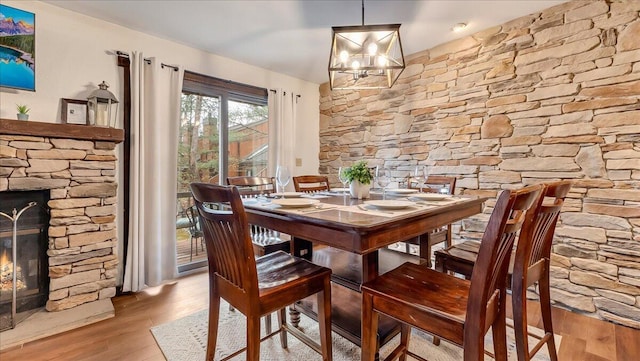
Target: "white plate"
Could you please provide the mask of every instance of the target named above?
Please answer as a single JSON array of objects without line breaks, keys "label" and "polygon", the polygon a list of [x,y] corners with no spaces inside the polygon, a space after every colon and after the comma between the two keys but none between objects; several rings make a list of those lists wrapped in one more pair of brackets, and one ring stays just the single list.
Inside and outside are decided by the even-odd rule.
[{"label": "white plate", "polygon": [[283,192],[279,193],[272,193],[271,196],[276,197],[295,198],[300,197],[306,193],[303,192]]},{"label": "white plate", "polygon": [[444,200],[450,197],[450,195],[448,194],[432,193],[416,193],[418,194],[413,194],[412,193],[411,198],[417,198],[423,200],[428,200],[433,201]]},{"label": "white plate", "polygon": [[319,203],[320,201],[315,199],[303,198],[286,198],[282,199],[273,199],[271,203],[279,205],[286,208],[299,208],[308,207],[315,204]]},{"label": "white plate", "polygon": [[412,189],[403,188],[399,189],[390,189],[386,190],[386,193],[397,194],[409,194],[416,193],[419,191],[416,189]]},{"label": "white plate", "polygon": [[403,209],[414,205],[414,203],[409,201],[395,200],[372,200],[370,201],[365,201],[364,204],[372,206],[377,208],[384,209]]}]

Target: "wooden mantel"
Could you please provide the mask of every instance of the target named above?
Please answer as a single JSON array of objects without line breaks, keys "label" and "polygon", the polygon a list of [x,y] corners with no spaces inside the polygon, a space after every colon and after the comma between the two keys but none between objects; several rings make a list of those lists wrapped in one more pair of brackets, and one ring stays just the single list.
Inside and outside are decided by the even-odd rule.
[{"label": "wooden mantel", "polygon": [[107,141],[119,143],[124,141],[124,130],[122,129],[82,125],[51,123],[32,121],[24,121],[8,119],[0,119],[0,135],[19,135],[58,138],[76,139],[98,141]]}]

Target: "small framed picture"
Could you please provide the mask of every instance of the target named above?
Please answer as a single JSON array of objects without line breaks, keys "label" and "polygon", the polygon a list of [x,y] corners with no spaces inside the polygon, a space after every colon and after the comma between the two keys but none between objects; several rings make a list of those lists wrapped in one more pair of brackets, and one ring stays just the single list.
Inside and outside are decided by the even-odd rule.
[{"label": "small framed picture", "polygon": [[68,124],[72,124],[87,125],[88,121],[87,100],[66,99],[62,98],[62,111],[61,118],[62,122]]}]

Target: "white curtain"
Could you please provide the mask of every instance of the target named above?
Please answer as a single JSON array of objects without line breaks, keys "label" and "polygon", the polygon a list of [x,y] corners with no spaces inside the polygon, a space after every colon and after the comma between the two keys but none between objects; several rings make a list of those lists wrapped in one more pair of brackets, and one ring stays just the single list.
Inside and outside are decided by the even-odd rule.
[{"label": "white curtain", "polygon": [[155,58],[145,59],[141,52],[133,52],[131,56],[131,89],[132,93],[131,142],[130,224],[126,264],[124,274],[123,291],[138,291],[150,286],[154,286],[177,276],[175,215],[176,207],[177,172],[177,149],[183,70],[178,66],[178,71],[164,66]]},{"label": "white curtain", "polygon": [[[295,174],[294,170],[295,166],[295,148],[296,120],[297,106],[296,97],[292,92],[279,89],[269,91],[268,101],[270,130],[269,135],[269,143],[270,145],[269,158],[270,175],[275,176],[276,167],[279,165],[287,166],[293,176]],[[287,188],[291,189],[292,181]]]}]

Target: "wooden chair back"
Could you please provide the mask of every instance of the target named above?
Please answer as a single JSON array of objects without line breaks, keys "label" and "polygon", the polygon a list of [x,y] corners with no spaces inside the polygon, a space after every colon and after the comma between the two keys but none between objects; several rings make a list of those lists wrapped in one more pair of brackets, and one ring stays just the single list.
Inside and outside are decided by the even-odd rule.
[{"label": "wooden chair back", "polygon": [[517,235],[522,228],[526,220],[531,221],[535,212],[533,208],[537,203],[543,188],[541,184],[514,191],[503,191],[498,198],[483,235],[476,265],[472,272],[465,326],[465,345],[468,339],[470,344],[483,345],[475,338],[483,336],[499,314],[500,305],[506,301],[506,280],[512,248]]},{"label": "wooden chair back", "polygon": [[235,186],[223,186],[204,183],[192,183],[191,188],[200,219],[205,241],[208,260],[211,285],[209,289],[218,288],[221,294],[236,300],[243,298],[250,300],[258,300],[258,284],[256,266],[247,217],[238,190]]},{"label": "wooden chair back", "polygon": [[329,182],[327,176],[317,175],[303,175],[301,176],[294,176],[293,179],[294,187],[297,192],[301,192],[310,193],[321,191],[330,191],[330,187]]},{"label": "wooden chair back", "polygon": [[536,264],[550,257],[552,243],[558,218],[566,197],[572,185],[572,181],[561,181],[547,184],[544,189],[543,196],[539,200],[539,208],[530,231],[525,235],[523,234],[520,238],[526,237],[530,241],[516,247],[516,262],[514,262],[514,274],[516,266],[527,266],[525,267],[519,267],[524,270],[531,268]]},{"label": "wooden chair back", "polygon": [[[412,239],[405,241],[405,253],[411,253],[411,245],[419,245],[419,254],[420,258],[426,260],[428,267],[432,266],[431,255],[433,246],[440,243],[444,243],[446,248],[452,244],[452,224],[434,229],[418,238]],[[422,186],[422,191],[430,193],[444,193],[453,195],[455,191],[456,177],[433,175],[427,177],[426,181]],[[408,188],[413,189],[420,189],[420,185],[410,175],[407,181]],[[447,192],[442,192],[443,188]]]},{"label": "wooden chair back", "polygon": [[[255,256],[262,256],[280,250],[289,253],[290,249],[290,245],[288,241],[281,238],[280,233],[266,228],[251,224],[250,227]],[[243,196],[250,196],[267,195],[276,191],[275,177],[236,176],[227,178],[227,184],[237,186],[239,193]]]},{"label": "wooden chair back", "polygon": [[445,193],[441,189],[446,189],[446,194],[454,195],[455,191],[456,179],[455,177],[441,176],[435,176],[428,176],[426,181],[424,185],[423,191],[427,192],[440,193]]},{"label": "wooden chair back", "polygon": [[265,177],[243,176],[236,176],[232,177],[227,177],[227,185],[233,185],[237,186],[240,194],[245,195],[253,195],[268,194],[276,192],[276,183],[274,177]]},{"label": "wooden chair back", "polygon": [[[456,178],[452,177],[436,175],[428,176],[422,188],[423,192],[436,193],[444,193],[452,195],[455,193]],[[409,176],[407,183],[409,189],[419,189],[420,185],[415,179]],[[446,192],[442,192],[442,189],[446,189]]]}]

